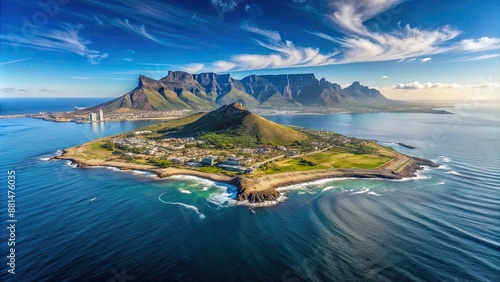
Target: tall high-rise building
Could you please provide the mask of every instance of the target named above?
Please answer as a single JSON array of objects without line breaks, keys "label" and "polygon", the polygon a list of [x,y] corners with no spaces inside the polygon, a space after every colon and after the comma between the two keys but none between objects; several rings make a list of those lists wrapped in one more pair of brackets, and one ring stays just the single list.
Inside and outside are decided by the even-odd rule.
[{"label": "tall high-rise building", "polygon": [[90,122],[96,122],[97,120],[97,114],[95,113],[91,113],[90,112],[89,117]]},{"label": "tall high-rise building", "polygon": [[104,121],[104,115],[102,109],[100,109],[98,115],[98,121],[102,121],[100,122]]}]

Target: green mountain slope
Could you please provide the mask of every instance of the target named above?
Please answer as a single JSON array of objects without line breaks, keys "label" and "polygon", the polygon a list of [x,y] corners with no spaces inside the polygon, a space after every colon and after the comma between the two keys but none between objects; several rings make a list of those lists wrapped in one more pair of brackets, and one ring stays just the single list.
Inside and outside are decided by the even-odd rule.
[{"label": "green mountain slope", "polygon": [[238,103],[233,103],[224,106],[205,115],[193,122],[185,125],[174,130],[170,130],[167,134],[173,137],[202,137],[211,138],[215,139],[220,138],[225,138],[236,144],[240,141],[246,143],[278,145],[287,145],[297,141],[302,141],[308,139],[307,135],[292,128],[275,123],[252,113],[245,109]]}]

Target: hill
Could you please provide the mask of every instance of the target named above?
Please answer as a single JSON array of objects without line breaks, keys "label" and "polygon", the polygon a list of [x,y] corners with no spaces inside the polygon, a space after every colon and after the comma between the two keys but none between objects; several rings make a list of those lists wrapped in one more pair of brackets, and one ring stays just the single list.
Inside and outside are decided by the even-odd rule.
[{"label": "hill", "polygon": [[225,105],[200,117],[196,114],[192,116],[179,120],[180,121],[185,120],[190,122],[174,125],[170,122],[157,126],[156,131],[160,133],[164,133],[166,137],[196,137],[206,141],[211,144],[216,145],[222,145],[230,143],[234,145],[252,146],[257,145],[288,145],[294,142],[308,139],[307,135],[292,128],[278,124],[252,113],[243,107],[242,103],[234,103]]},{"label": "hill", "polygon": [[219,74],[211,73],[191,74],[179,71],[169,71],[167,76],[158,80],[141,75],[138,82],[138,86],[131,91],[116,99],[82,111],[96,111],[101,109],[107,113],[122,108],[156,111],[175,110],[189,110],[202,111],[214,109],[222,105],[237,102],[250,109],[260,108],[283,109],[308,107],[347,108],[358,106],[369,106],[379,107],[398,104],[398,102],[385,98],[378,90],[369,88],[356,82],[344,89],[338,84],[330,82],[323,78],[318,80],[314,74],[251,75],[240,80],[232,78],[229,74]]}]

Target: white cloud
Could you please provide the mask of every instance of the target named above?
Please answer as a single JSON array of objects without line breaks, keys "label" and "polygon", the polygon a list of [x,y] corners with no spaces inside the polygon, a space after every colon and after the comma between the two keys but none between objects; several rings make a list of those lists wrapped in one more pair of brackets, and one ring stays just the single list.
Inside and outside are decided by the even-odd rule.
[{"label": "white cloud", "polygon": [[[343,55],[335,61],[339,63],[364,62],[394,60],[415,57],[426,56],[448,52],[472,52],[500,49],[500,38],[483,37],[478,39],[468,39],[453,43],[452,41],[462,32],[446,25],[436,29],[426,30],[407,25],[402,28],[398,22],[399,30],[385,32],[368,30],[363,23],[379,14],[404,2],[404,0],[358,0],[356,1],[331,1],[331,6],[334,10],[328,18],[337,25],[344,34],[344,38],[335,38],[323,33],[314,32],[310,33],[340,45]],[[426,58],[420,62],[427,62]],[[407,62],[414,61],[410,58]]]},{"label": "white cloud", "polygon": [[298,67],[307,66],[317,66],[331,64],[334,62],[333,57],[336,54],[325,54],[327,55],[320,54],[319,49],[306,47],[307,48],[297,47],[290,41],[286,41],[282,42],[268,44],[259,42],[260,45],[270,50],[275,51],[276,52],[268,55],[247,54],[237,55],[232,57],[231,62],[235,64],[236,70],[247,70],[273,68]]},{"label": "white cloud", "polygon": [[[204,71],[225,72],[230,70],[237,71],[244,70],[267,69],[272,69],[290,67],[321,66],[335,63],[333,57],[339,53],[321,54],[319,48],[301,47],[297,47],[290,41],[274,41],[279,38],[273,35],[280,35],[274,31],[264,30],[257,27],[251,27],[255,32],[262,35],[271,35],[266,37],[270,39],[270,43],[265,43],[260,41],[256,41],[258,44],[267,49],[273,51],[273,53],[264,55],[258,54],[240,54],[232,56],[229,60],[220,60],[205,66]],[[190,67],[186,65],[184,68]]]},{"label": "white cloud", "polygon": [[388,33],[366,32],[359,36],[351,36],[338,41],[343,49],[343,57],[338,61],[344,63],[357,62],[385,61],[425,55],[439,54],[450,50],[450,47],[443,47],[442,45],[460,34],[460,32],[448,26],[443,27],[435,30],[423,30],[406,25],[403,29]]},{"label": "white cloud", "polygon": [[250,25],[246,22],[244,22],[240,27],[240,28],[249,32],[250,32],[261,35],[273,41],[281,41],[281,37],[279,33],[276,31],[262,29],[256,26]]},{"label": "white cloud", "polygon": [[[484,37],[477,39],[455,40],[461,33],[461,31],[447,25],[432,29],[424,29],[408,25],[402,26],[398,23],[399,29],[388,31],[375,31],[366,27],[364,23],[375,16],[404,2],[404,0],[373,0],[339,1],[330,0],[332,10],[327,18],[338,27],[336,31],[342,35],[334,37],[325,33],[305,31],[309,33],[334,43],[329,53],[321,52],[317,47],[296,46],[290,41],[283,39],[278,31],[263,29],[245,22],[241,24],[240,29],[265,37],[263,41],[255,40],[259,45],[271,51],[266,54],[237,54],[227,59],[205,64],[204,70],[209,71],[249,70],[271,68],[283,68],[340,64],[359,62],[371,62],[397,60],[408,63],[419,62],[425,63],[431,60],[431,55],[453,52],[473,52],[500,48],[500,39]],[[217,7],[226,7],[228,11],[236,8],[239,2],[232,0],[212,0],[212,6]]]},{"label": "white cloud", "polygon": [[144,24],[136,25],[132,24],[128,19],[118,19],[108,21],[112,24],[118,27],[129,30],[155,42],[162,43],[161,40],[157,39],[147,32],[146,28]]},{"label": "white cloud", "polygon": [[204,68],[204,64],[198,64],[194,63],[196,64],[192,64],[185,66],[181,67],[180,69],[183,71],[190,73],[196,73],[203,69]]},{"label": "white cloud", "polygon": [[335,11],[330,18],[339,26],[349,32],[359,35],[369,35],[370,33],[362,23],[370,19],[376,15],[402,2],[402,0],[358,0],[356,1],[333,1],[331,5],[334,7]]},{"label": "white cloud", "polygon": [[213,71],[216,72],[225,72],[230,70],[236,67],[236,64],[232,62],[222,61],[216,61],[213,65]]},{"label": "white cloud", "polygon": [[80,37],[80,31],[84,27],[81,25],[63,24],[61,29],[47,29],[49,28],[42,29],[34,36],[30,38],[24,36],[11,34],[9,35],[0,34],[0,39],[11,41],[9,43],[15,46],[31,48],[39,50],[74,53],[80,56],[87,58],[91,64],[98,64],[103,59],[108,57],[108,54],[100,51],[91,49],[87,47],[91,42]]},{"label": "white cloud", "polygon": [[438,88],[442,89],[459,88],[481,88],[496,87],[500,87],[500,83],[486,83],[471,85],[462,85],[455,83],[434,83],[428,82],[424,83],[420,83],[416,81],[417,82],[405,83],[401,83],[392,87],[394,89],[410,90],[421,89]]},{"label": "white cloud", "polygon": [[459,49],[460,49],[467,52],[471,52],[484,51],[498,49],[500,48],[500,38],[499,38],[480,37],[482,38],[474,39],[468,39],[460,41],[459,45]]},{"label": "white cloud", "polygon": [[380,78],[382,79],[389,79],[389,76],[385,75]]}]

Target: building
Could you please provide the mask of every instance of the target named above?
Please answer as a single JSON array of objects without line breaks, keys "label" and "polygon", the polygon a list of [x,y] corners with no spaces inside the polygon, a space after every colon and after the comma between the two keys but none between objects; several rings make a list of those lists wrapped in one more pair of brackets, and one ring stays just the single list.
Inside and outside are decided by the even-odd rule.
[{"label": "building", "polygon": [[215,163],[216,158],[211,156],[209,157],[207,157],[203,158],[202,163],[206,165],[213,166]]},{"label": "building", "polygon": [[267,147],[262,147],[258,149],[258,153],[272,153],[272,147],[266,146]]},{"label": "building", "polygon": [[97,117],[96,113],[91,113],[90,112],[89,117],[90,122],[97,122]]},{"label": "building", "polygon": [[98,115],[98,121],[102,122],[103,120],[104,122],[104,115],[102,109],[100,109]]},{"label": "building", "polygon": [[236,166],[224,164],[218,164],[217,166],[220,168],[227,170],[234,171],[242,173],[247,171],[247,169],[246,167]]},{"label": "building", "polygon": [[221,163],[223,164],[233,166],[239,166],[240,164],[239,160],[233,157],[231,157]]}]

